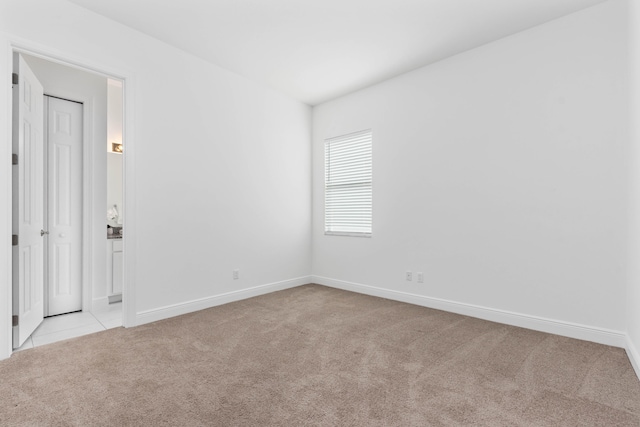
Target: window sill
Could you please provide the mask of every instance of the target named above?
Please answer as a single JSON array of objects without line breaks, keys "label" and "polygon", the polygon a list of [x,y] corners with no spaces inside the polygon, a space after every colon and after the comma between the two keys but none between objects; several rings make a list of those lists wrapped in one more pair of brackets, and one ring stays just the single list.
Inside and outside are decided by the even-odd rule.
[{"label": "window sill", "polygon": [[325,231],[325,236],[341,236],[354,237],[358,237],[371,238],[373,234],[369,233],[341,232],[329,232]]}]

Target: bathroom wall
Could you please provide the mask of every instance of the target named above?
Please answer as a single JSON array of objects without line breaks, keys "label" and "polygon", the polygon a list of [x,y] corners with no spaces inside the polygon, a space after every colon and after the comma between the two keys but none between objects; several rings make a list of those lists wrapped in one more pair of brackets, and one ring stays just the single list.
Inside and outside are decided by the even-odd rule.
[{"label": "bathroom wall", "polygon": [[107,94],[107,182],[107,209],[111,209],[115,206],[119,215],[117,220],[108,219],[107,223],[110,225],[121,225],[124,214],[123,195],[123,155],[112,151],[112,143],[123,143],[123,109],[122,82],[111,79],[108,79]]}]

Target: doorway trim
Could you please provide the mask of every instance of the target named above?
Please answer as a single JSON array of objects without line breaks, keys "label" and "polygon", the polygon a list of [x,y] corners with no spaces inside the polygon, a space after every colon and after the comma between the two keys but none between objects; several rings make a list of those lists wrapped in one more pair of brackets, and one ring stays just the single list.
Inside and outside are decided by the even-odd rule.
[{"label": "doorway trim", "polygon": [[[82,71],[122,81],[123,99],[123,143],[126,148],[123,154],[123,198],[126,208],[124,214],[123,221],[127,229],[127,238],[123,240],[123,261],[124,265],[123,280],[123,326],[131,327],[136,325],[135,287],[134,283],[135,271],[136,224],[135,217],[136,208],[135,197],[135,161],[134,117],[134,73],[130,70],[118,69],[102,64],[88,63],[85,58],[80,58],[46,47],[12,37],[7,35],[8,44],[5,58],[6,72],[9,76],[13,69],[13,56],[14,52],[27,54]],[[91,231],[94,224],[93,204],[88,196],[83,201],[83,282],[88,284],[83,287],[83,310],[91,310],[93,284],[91,280],[91,261],[94,255],[92,248],[95,241]],[[11,323],[13,292],[11,280],[1,280],[0,285],[0,294],[7,295],[7,303],[0,305],[0,326],[4,331],[0,332],[0,359],[8,357],[12,354],[12,327]],[[93,182],[90,178],[89,170],[92,164],[93,149],[96,143],[91,133],[84,143],[83,161],[83,196],[92,189]],[[0,160],[10,164],[11,151],[11,120],[9,120],[4,150],[0,150]],[[11,243],[8,238],[5,244],[9,255],[7,277],[11,278],[12,252]],[[11,235],[12,207],[8,206],[8,220],[4,225],[7,235]],[[93,125],[92,121],[86,121],[87,115],[93,111],[93,105],[85,105],[86,109],[83,113],[83,123]],[[10,119],[13,110],[12,96],[8,96],[5,105]],[[83,132],[86,139],[90,129],[84,126]],[[8,191],[10,196],[12,189],[12,178],[10,178]],[[11,168],[7,173],[11,177]]]}]

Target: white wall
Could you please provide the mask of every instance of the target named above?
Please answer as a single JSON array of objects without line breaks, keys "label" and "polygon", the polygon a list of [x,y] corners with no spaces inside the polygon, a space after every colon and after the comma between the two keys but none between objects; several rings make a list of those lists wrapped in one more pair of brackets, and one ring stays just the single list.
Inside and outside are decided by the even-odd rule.
[{"label": "white wall", "polygon": [[[277,284],[265,290],[307,282],[310,269],[310,108],[250,81],[62,0],[5,0],[0,6],[0,80],[10,82],[12,44],[23,46],[125,78],[126,126],[125,145],[132,155],[125,154],[126,200],[127,204],[125,254],[125,269],[130,275],[126,284],[138,323],[257,292],[251,288],[267,284]],[[10,356],[10,247],[4,243],[0,248],[0,358]],[[0,174],[0,242],[10,242],[10,169],[2,167]],[[10,86],[0,84],[0,136],[10,142]],[[0,150],[0,163],[9,164],[11,153],[7,143]],[[232,271],[240,268],[240,280],[232,281]]]},{"label": "white wall", "polygon": [[[613,1],[576,13],[313,108],[313,279],[326,284],[458,311],[530,327],[624,346],[626,275],[627,188],[626,23],[624,2]],[[374,187],[373,238],[323,236],[323,141],[327,138],[369,128],[373,129]],[[425,272],[425,284],[416,284],[415,272]],[[405,282],[404,271],[414,271],[414,281]]]},{"label": "white wall", "polygon": [[122,154],[110,152],[107,152],[107,183],[106,206],[107,211],[115,205],[117,208],[118,218],[113,220],[107,219],[104,223],[113,226],[121,225],[124,213],[123,204],[123,158]]},{"label": "white wall", "polygon": [[122,82],[117,80],[107,79],[107,133],[106,148],[107,152],[112,152],[112,143],[122,143],[123,139],[123,91]]},{"label": "white wall", "polygon": [[629,0],[629,43],[630,65],[630,138],[632,149],[629,156],[631,165],[630,170],[630,188],[629,198],[631,202],[629,212],[629,254],[628,261],[629,271],[626,304],[628,341],[627,346],[627,352],[638,375],[640,378],[640,118],[640,52],[640,3],[636,0]]}]

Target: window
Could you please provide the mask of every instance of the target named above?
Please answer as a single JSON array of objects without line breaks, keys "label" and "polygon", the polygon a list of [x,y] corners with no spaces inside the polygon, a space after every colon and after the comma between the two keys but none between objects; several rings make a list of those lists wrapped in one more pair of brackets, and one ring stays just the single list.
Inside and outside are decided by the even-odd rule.
[{"label": "window", "polygon": [[325,234],[332,235],[344,235],[370,237],[372,232],[372,132],[368,130],[325,140]]}]

